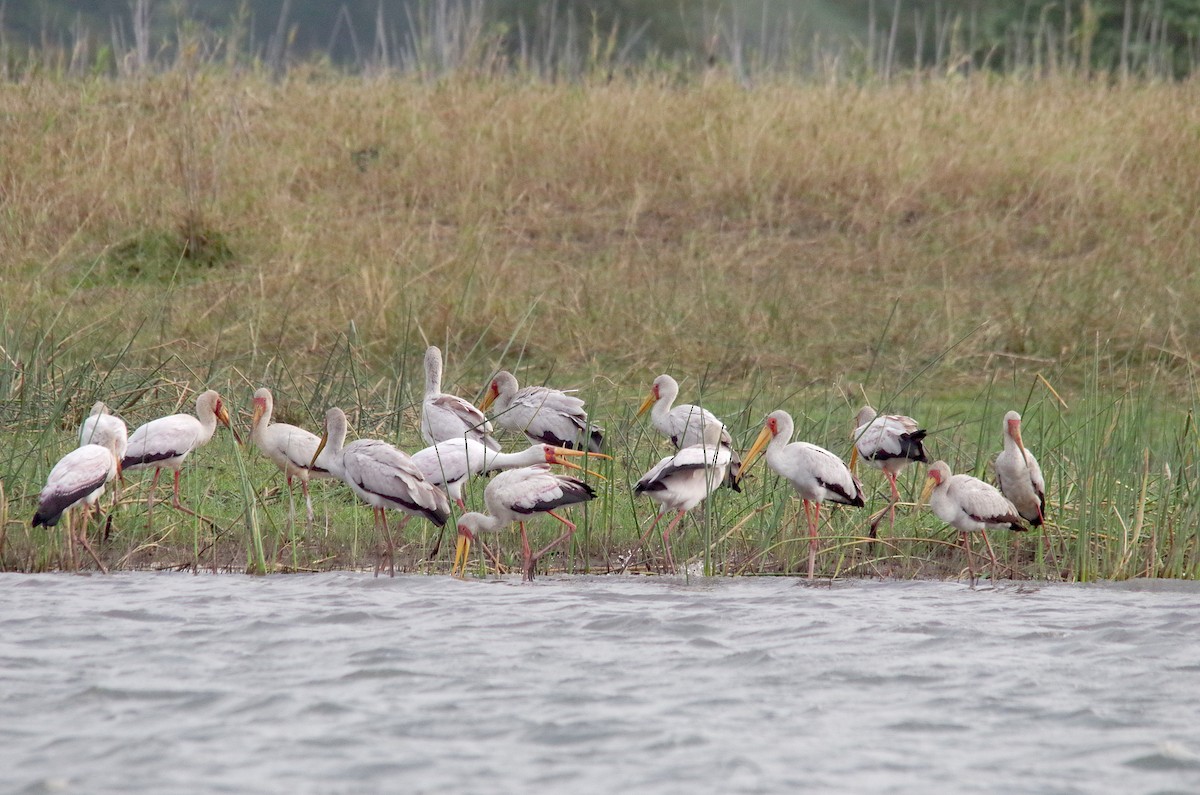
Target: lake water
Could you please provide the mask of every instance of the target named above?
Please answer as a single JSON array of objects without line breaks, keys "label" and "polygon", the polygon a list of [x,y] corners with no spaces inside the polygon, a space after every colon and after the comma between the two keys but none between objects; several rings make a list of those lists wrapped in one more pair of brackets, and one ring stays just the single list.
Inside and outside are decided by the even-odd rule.
[{"label": "lake water", "polygon": [[1200,588],[1191,583],[1151,582],[1104,586],[1001,585],[974,591],[956,582],[850,582],[814,588],[799,580],[549,577],[530,584],[414,576],[389,579],[354,573],[261,577],[137,573],[105,577],[0,575],[0,792],[229,792],[234,793],[531,792],[1200,793]]}]

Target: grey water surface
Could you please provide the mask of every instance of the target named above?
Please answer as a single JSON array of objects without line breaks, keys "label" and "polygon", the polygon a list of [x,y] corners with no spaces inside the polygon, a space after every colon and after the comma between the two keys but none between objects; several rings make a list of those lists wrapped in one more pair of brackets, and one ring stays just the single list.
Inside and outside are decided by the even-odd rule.
[{"label": "grey water surface", "polygon": [[851,582],[815,588],[791,579],[546,578],[530,584],[417,576],[390,579],[355,573],[268,577],[138,573],[110,576],[0,575],[0,792],[234,792],[531,792],[1200,793],[1200,589],[1193,583],[1150,582],[1100,586],[1009,584],[973,591],[958,582]]}]

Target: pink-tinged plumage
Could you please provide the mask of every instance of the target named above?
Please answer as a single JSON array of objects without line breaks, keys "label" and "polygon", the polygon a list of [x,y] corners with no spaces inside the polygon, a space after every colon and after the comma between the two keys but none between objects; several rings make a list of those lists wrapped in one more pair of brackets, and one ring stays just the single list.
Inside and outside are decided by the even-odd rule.
[{"label": "pink-tinged plumage", "polygon": [[998,562],[986,534],[987,530],[1002,530],[1025,531],[1019,513],[1014,505],[995,487],[969,475],[952,473],[945,461],[937,461],[929,467],[926,485],[922,498],[928,497],[930,507],[936,516],[962,533],[968,556],[968,566],[973,580],[974,576],[967,533],[982,531],[994,568]]},{"label": "pink-tinged plumage", "polygon": [[1039,465],[1033,453],[1024,445],[1021,433],[1021,415],[1015,411],[1010,411],[1005,415],[1003,424],[1004,448],[995,461],[995,469],[1001,492],[1012,502],[1022,517],[1033,526],[1043,525],[1045,510],[1045,482]]},{"label": "pink-tinged plumage", "polygon": [[527,386],[521,389],[514,375],[502,370],[492,380],[480,407],[483,411],[491,408],[495,425],[507,430],[523,433],[531,443],[543,443],[568,448],[585,448],[599,453],[602,443],[602,429],[589,424],[583,400],[563,391],[542,386]]},{"label": "pink-tinged plumage", "polygon": [[394,548],[385,513],[388,509],[399,511],[405,515],[398,528],[402,529],[410,516],[422,516],[440,528],[450,516],[450,510],[446,495],[441,489],[426,481],[421,471],[407,454],[384,441],[364,439],[345,444],[347,422],[344,411],[334,406],[326,412],[324,433],[311,464],[322,469],[343,480],[360,499],[372,507],[377,530],[381,523],[388,554],[390,572],[394,575]]},{"label": "pink-tinged plumage", "polygon": [[807,520],[810,539],[808,574],[809,579],[814,578],[816,554],[818,549],[819,512],[821,503],[826,501],[858,507],[864,506],[863,489],[861,483],[842,460],[829,450],[807,442],[789,442],[794,432],[794,421],[786,411],[778,410],[767,416],[763,429],[743,461],[742,477],[748,472],[764,449],[768,467],[788,481],[801,497]]},{"label": "pink-tinged plumage", "polygon": [[871,406],[863,406],[857,414],[852,439],[854,443],[849,468],[854,473],[856,462],[860,457],[874,468],[882,470],[890,485],[891,496],[888,505],[870,519],[870,537],[875,538],[878,524],[884,513],[888,513],[892,530],[895,522],[895,505],[900,499],[897,483],[897,477],[900,471],[911,463],[928,461],[923,441],[927,433],[913,418],[902,415],[879,415]]},{"label": "pink-tinged plumage", "polygon": [[78,539],[88,551],[102,571],[107,571],[87,540],[86,529],[87,513],[98,501],[104,492],[106,484],[118,475],[118,462],[115,452],[120,440],[111,435],[106,437],[106,444],[85,444],[64,455],[53,467],[39,496],[38,507],[31,522],[32,526],[56,526],[64,512],[80,507],[82,515],[78,535],[72,525],[72,518],[68,517],[67,527],[68,545],[73,551],[73,542]]},{"label": "pink-tinged plumage", "polygon": [[733,446],[733,440],[726,426],[711,412],[697,405],[687,404],[673,405],[679,391],[678,383],[670,375],[662,374],[654,380],[650,392],[639,407],[637,417],[649,410],[651,414],[651,425],[660,433],[666,436],[677,449],[700,445],[713,427],[719,429],[719,442],[730,450],[728,485],[737,491],[737,476],[741,466],[741,460]]},{"label": "pink-tinged plumage", "polygon": [[229,428],[240,443],[240,438],[232,426],[222,400],[216,391],[208,390],[197,396],[196,403],[196,414],[175,414],[150,421],[137,428],[129,438],[126,452],[121,463],[123,472],[149,468],[154,469],[148,500],[147,519],[149,523],[156,484],[163,468],[174,472],[173,507],[191,513],[181,504],[179,496],[180,470],[189,453],[210,442],[218,421]]},{"label": "pink-tinged plumage", "polygon": [[290,492],[294,478],[299,480],[306,505],[308,523],[312,524],[314,517],[308,481],[313,478],[333,478],[332,474],[320,467],[312,466],[312,461],[321,440],[316,434],[290,424],[271,422],[274,410],[273,395],[268,388],[260,388],[254,393],[250,437],[255,446],[283,472]]},{"label": "pink-tinged plumage", "polygon": [[[471,512],[463,515],[457,522],[459,539],[453,571],[458,571],[460,561],[464,571],[471,541],[481,532],[495,532],[516,521],[520,524],[522,542],[524,579],[532,580],[537,561],[549,551],[570,537],[577,525],[554,512],[555,508],[585,502],[595,498],[596,493],[588,484],[577,478],[552,472],[548,463],[504,471],[495,476],[485,489],[484,500],[488,513]],[[530,549],[524,521],[539,513],[547,513],[568,528],[564,534],[534,555]]]},{"label": "pink-tinged plumage", "polygon": [[493,429],[483,412],[463,398],[441,392],[442,368],[442,358],[440,350],[434,346],[430,346],[425,353],[426,386],[422,405],[421,434],[427,444],[433,445],[439,442],[455,439],[468,438],[483,444],[491,449],[499,451],[502,447],[492,436]]},{"label": "pink-tinged plumage", "polygon": [[690,510],[696,507],[726,480],[730,467],[736,455],[723,441],[723,428],[718,423],[706,426],[700,443],[684,447],[671,456],[663,458],[638,481],[634,490],[635,495],[645,495],[662,507],[639,542],[638,551],[642,548],[650,534],[665,514],[674,511],[676,515],[662,532],[668,570],[674,571],[675,566],[669,540],[670,533]]}]

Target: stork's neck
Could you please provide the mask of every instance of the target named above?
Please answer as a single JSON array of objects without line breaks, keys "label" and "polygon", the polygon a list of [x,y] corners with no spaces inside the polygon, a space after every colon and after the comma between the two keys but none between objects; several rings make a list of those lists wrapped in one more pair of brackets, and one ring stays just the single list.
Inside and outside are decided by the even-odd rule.
[{"label": "stork's neck", "polygon": [[255,443],[261,446],[263,443],[263,437],[267,428],[271,424],[273,412],[273,406],[271,400],[265,400],[261,403],[263,407],[262,412],[254,426],[251,429],[251,440]]},{"label": "stork's neck", "polygon": [[201,426],[201,431],[198,441],[198,446],[206,444],[211,440],[216,428],[217,420],[214,407],[206,403],[197,407],[197,418]]},{"label": "stork's neck", "polygon": [[510,469],[546,463],[546,455],[543,446],[539,444],[535,444],[524,450],[512,453],[494,452],[488,450],[487,455],[487,470]]},{"label": "stork's neck", "polygon": [[427,353],[425,359],[426,380],[425,395],[428,398],[441,393],[442,367],[442,363],[440,352],[435,348],[431,348]]}]

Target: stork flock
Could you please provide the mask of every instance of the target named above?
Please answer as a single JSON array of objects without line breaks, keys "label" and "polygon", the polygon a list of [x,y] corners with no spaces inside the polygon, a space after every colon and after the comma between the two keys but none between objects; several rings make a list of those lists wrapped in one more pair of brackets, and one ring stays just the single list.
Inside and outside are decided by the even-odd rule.
[{"label": "stork flock", "polygon": [[[602,459],[603,430],[589,422],[582,398],[540,385],[521,388],[513,374],[502,371],[491,380],[479,407],[441,389],[443,363],[440,349],[430,346],[425,353],[426,382],[419,429],[428,447],[410,456],[385,440],[361,439],[347,443],[348,418],[339,407],[327,410],[322,437],[290,424],[272,422],[273,397],[266,387],[254,392],[249,440],[284,473],[290,495],[294,480],[300,481],[310,525],[314,514],[307,483],[314,478],[340,479],[371,508],[390,571],[394,576],[394,542],[386,511],[402,513],[397,533],[415,516],[442,528],[451,518],[450,500],[460,509],[453,574],[465,577],[471,547],[478,535],[520,525],[523,579],[532,579],[539,559],[570,538],[576,527],[559,509],[596,498],[595,489],[581,478],[552,471],[552,464],[604,479],[570,459]],[[697,405],[675,403],[680,387],[670,375],[659,375],[637,411],[638,418],[649,411],[651,427],[668,438],[674,448],[637,481],[633,493],[651,498],[660,508],[639,542],[638,553],[664,516],[675,514],[661,531],[667,570],[675,571],[669,536],[687,514],[723,485],[736,491],[759,457],[794,488],[803,504],[809,537],[808,578],[814,578],[821,504],[864,507],[864,489],[855,471],[858,458],[882,472],[890,484],[890,500],[868,520],[872,539],[885,512],[893,526],[899,495],[896,476],[912,462],[926,463],[928,475],[919,504],[927,502],[937,517],[959,531],[972,583],[975,576],[968,533],[983,533],[994,571],[998,561],[985,531],[1042,525],[1045,511],[1045,485],[1037,460],[1022,440],[1019,413],[1008,411],[1003,420],[1004,448],[994,463],[999,488],[966,474],[953,474],[944,460],[929,463],[923,443],[927,434],[912,417],[879,414],[865,405],[855,417],[850,464],[822,446],[792,439],[795,423],[785,410],[772,411],[744,458],[739,457],[728,429],[714,414]],[[219,421],[240,440],[219,393],[209,390],[197,396],[195,414],[175,414],[148,422],[129,434],[125,422],[99,401],[80,427],[80,445],[54,464],[31,524],[54,526],[68,510],[67,547],[74,566],[76,541],[106,570],[87,538],[87,518],[110,482],[135,469],[153,469],[146,514],[149,523],[158,479],[164,468],[173,471],[173,507],[193,514],[180,500],[180,471],[188,455],[211,440]],[[545,513],[562,524],[566,532],[537,552],[530,547],[525,524],[533,515]],[[467,511],[462,489],[468,478],[498,471],[483,491],[486,513]],[[524,451],[505,453],[494,436],[494,425],[524,435],[531,444]]]}]

